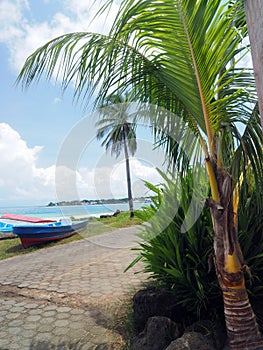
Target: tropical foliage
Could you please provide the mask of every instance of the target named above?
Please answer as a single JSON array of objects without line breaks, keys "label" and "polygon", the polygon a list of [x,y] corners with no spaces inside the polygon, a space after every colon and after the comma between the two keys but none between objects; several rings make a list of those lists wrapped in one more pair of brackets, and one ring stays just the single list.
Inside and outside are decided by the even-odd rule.
[{"label": "tropical foliage", "polygon": [[[178,304],[182,305],[185,309],[187,318],[186,323],[190,323],[199,319],[205,319],[220,313],[216,310],[219,308],[222,316],[222,299],[219,286],[215,275],[215,271],[209,271],[209,261],[211,257],[213,248],[213,242],[211,234],[212,226],[211,217],[208,208],[204,208],[195,223],[185,232],[184,225],[187,216],[191,215],[189,212],[196,188],[194,188],[193,171],[189,170],[187,176],[175,178],[166,176],[163,174],[165,182],[163,186],[155,186],[146,182],[147,187],[156,194],[150,207],[146,206],[140,215],[142,219],[150,222],[150,226],[145,224],[145,231],[143,235],[144,240],[136,250],[140,253],[131,265],[132,266],[139,261],[143,261],[144,265],[144,272],[150,273],[150,278],[157,282],[158,285],[163,286],[173,291],[177,298]],[[198,206],[197,198],[194,198],[195,205]]]},{"label": "tropical foliage", "polygon": [[[262,133],[258,123],[258,114],[255,107],[257,99],[255,84],[252,71],[242,66],[242,58],[248,50],[243,43],[247,33],[243,4],[243,0],[122,0],[119,12],[108,36],[90,33],[73,33],[56,38],[40,48],[27,59],[18,79],[26,87],[44,74],[49,79],[55,74],[62,79],[62,88],[66,89],[70,83],[74,82],[75,96],[86,101],[90,92],[98,91],[96,103],[101,103],[110,92],[121,94],[127,91],[133,92],[133,99],[151,103],[156,106],[165,108],[180,118],[195,135],[190,144],[183,141],[183,146],[174,141],[172,133],[180,127],[172,116],[165,120],[166,124],[158,125],[156,134],[169,152],[169,158],[175,162],[179,173],[186,170],[189,163],[183,156],[185,145],[196,151],[199,144],[202,148],[211,190],[211,197],[206,201],[210,207],[213,220],[213,233],[214,263],[220,287],[223,293],[226,323],[231,349],[254,349],[263,345],[263,341],[260,337],[244,283],[244,272],[245,264],[238,239],[238,204],[240,184],[244,185],[250,182],[248,166],[253,174],[258,193],[262,193],[263,179]],[[106,10],[113,0],[108,0],[102,10]],[[158,124],[161,118],[152,118],[153,122]],[[193,166],[200,157],[192,158]],[[259,196],[255,196],[255,200],[260,202]],[[188,133],[182,133],[183,139]],[[245,130],[242,136],[242,125]],[[168,131],[169,137],[164,136]]]},{"label": "tropical foliage", "polygon": [[[223,313],[223,305],[221,292],[211,260],[213,250],[212,223],[209,208],[203,207],[201,214],[193,225],[185,233],[183,229],[186,216],[192,215],[189,211],[192,204],[193,196],[196,190],[193,171],[189,170],[187,175],[176,179],[163,174],[164,184],[157,186],[147,182],[144,184],[154,193],[151,206],[145,206],[143,211],[137,213],[143,221],[149,221],[151,225],[145,225],[145,230],[142,235],[144,239],[139,248],[133,249],[138,252],[138,256],[129,267],[131,267],[139,261],[143,261],[143,272],[150,274],[149,278],[161,287],[165,287],[174,292],[177,298],[178,303],[185,308],[186,319],[181,321],[187,324],[200,319],[222,319]],[[244,201],[240,200],[239,209],[239,237],[241,246],[247,266],[246,283],[261,329],[263,330],[263,305],[261,301],[263,296],[263,220],[260,207],[255,199],[256,190],[253,185],[249,190],[249,194]],[[195,195],[195,204],[198,208],[199,203]],[[180,197],[183,193],[184,200]]]}]

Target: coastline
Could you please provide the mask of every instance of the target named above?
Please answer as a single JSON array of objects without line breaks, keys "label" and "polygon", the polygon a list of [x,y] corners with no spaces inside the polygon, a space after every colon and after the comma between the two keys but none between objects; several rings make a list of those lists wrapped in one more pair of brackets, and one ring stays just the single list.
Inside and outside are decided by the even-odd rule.
[{"label": "coastline", "polygon": [[[100,204],[96,205],[83,205],[61,206],[31,206],[9,207],[0,207],[0,216],[7,213],[17,214],[21,215],[30,216],[41,218],[45,218],[57,220],[67,217],[74,218],[75,220],[95,218],[98,218],[102,215],[111,215],[118,210],[122,211],[128,211],[129,209],[128,203],[116,203],[104,205]],[[140,209],[146,203],[138,202],[134,202],[134,209]]]}]

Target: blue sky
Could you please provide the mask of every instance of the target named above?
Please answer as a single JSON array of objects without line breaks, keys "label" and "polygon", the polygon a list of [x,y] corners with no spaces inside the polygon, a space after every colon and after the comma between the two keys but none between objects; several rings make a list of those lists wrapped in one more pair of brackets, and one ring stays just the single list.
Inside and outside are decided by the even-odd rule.
[{"label": "blue sky", "polygon": [[[44,43],[57,36],[66,33],[76,31],[88,31],[106,33],[117,11],[117,4],[113,4],[110,17],[100,19],[89,24],[99,6],[100,0],[94,6],[94,0],[0,0],[0,100],[1,104],[0,115],[0,148],[1,152],[0,173],[0,206],[45,204],[49,202],[64,199],[75,199],[65,180],[64,196],[57,199],[55,177],[56,163],[59,152],[72,131],[78,128],[78,123],[81,119],[91,115],[92,101],[89,109],[84,112],[81,106],[73,104],[71,90],[62,96],[59,84],[43,81],[25,91],[21,91],[21,86],[14,86],[17,76],[27,56]],[[104,151],[94,137],[95,133],[92,116],[87,132],[87,145],[80,158],[76,173],[78,198],[96,198],[121,197],[126,196],[126,188],[123,161],[120,157],[118,164],[113,158],[106,161]],[[163,155],[153,156],[149,144],[149,137],[144,135],[145,131],[140,131],[138,136],[143,145],[144,152],[138,152],[138,156],[132,160],[133,178],[133,188],[135,195],[144,195],[145,191],[140,180],[141,178],[153,182],[158,182],[159,178],[153,167],[161,165],[156,163],[156,159],[160,160]],[[104,188],[101,184],[106,177],[110,179],[110,185]],[[93,180],[96,172],[97,181]]]}]

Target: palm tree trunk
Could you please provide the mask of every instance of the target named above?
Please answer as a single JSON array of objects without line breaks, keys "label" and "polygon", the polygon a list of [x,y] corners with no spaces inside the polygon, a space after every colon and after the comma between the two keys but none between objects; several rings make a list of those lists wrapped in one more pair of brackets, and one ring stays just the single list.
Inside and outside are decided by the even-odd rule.
[{"label": "palm tree trunk", "polygon": [[244,274],[243,270],[246,266],[244,262],[243,257],[238,240],[237,227],[233,210],[233,200],[232,181],[229,175],[219,173],[217,175],[218,183],[217,183],[220,195],[220,205],[213,200],[208,200],[208,205],[210,206],[213,220],[214,256],[214,261],[218,279],[223,295],[225,318],[229,345],[232,350],[254,350],[263,347],[263,338],[260,336],[255,316],[249,300],[245,285]]},{"label": "palm tree trunk", "polygon": [[245,285],[243,269],[245,265],[243,262],[242,257],[238,242],[236,242],[229,252],[227,247],[229,244],[227,237],[229,233],[224,230],[227,230],[227,223],[224,217],[229,215],[219,214],[214,212],[218,209],[214,209],[213,218],[215,227],[214,232],[214,260],[218,279],[223,294],[224,310],[228,339],[230,348],[234,350],[253,350],[263,346],[263,339],[260,337],[255,316],[249,301]]},{"label": "palm tree trunk", "polygon": [[124,136],[124,149],[126,165],[126,173],[127,181],[128,197],[130,216],[131,218],[134,217],[133,199],[132,197],[131,182],[130,169],[129,160],[128,149],[126,139]]}]

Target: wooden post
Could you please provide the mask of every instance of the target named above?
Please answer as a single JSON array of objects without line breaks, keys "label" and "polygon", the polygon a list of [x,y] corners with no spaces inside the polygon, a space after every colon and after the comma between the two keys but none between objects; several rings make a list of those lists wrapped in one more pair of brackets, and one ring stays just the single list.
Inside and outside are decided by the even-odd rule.
[{"label": "wooden post", "polygon": [[246,18],[251,48],[252,58],[257,89],[259,106],[259,113],[260,111],[262,130],[263,128],[263,0],[245,0],[245,4]]}]

